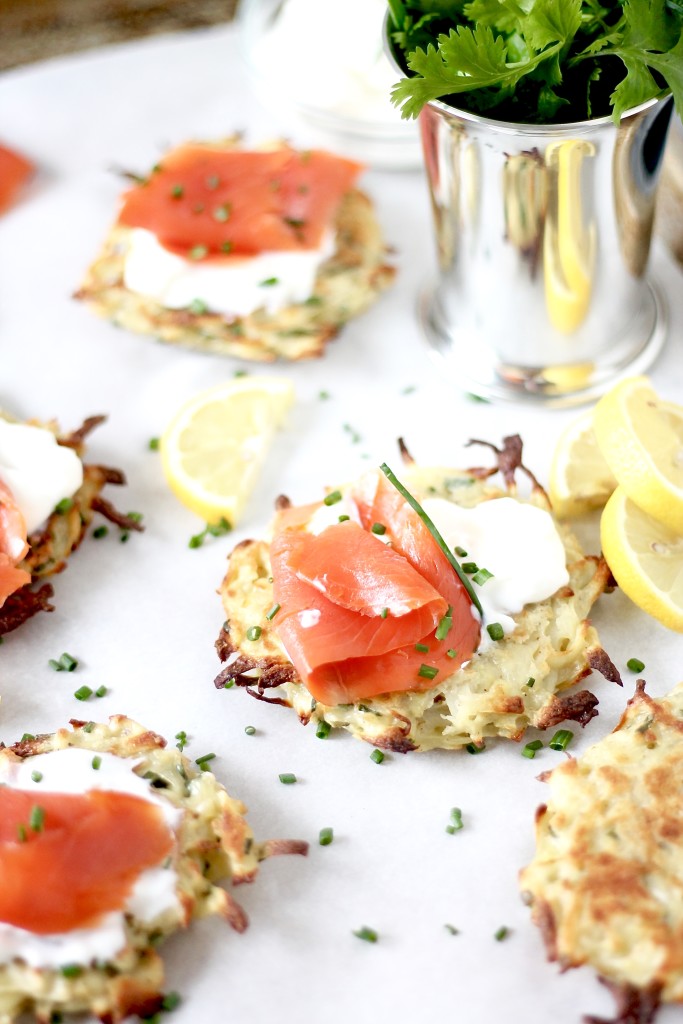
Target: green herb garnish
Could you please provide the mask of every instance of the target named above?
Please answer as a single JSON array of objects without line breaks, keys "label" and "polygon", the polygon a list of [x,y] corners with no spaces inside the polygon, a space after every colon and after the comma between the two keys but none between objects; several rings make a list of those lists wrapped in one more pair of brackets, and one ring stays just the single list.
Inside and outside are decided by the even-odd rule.
[{"label": "green herb garnish", "polygon": [[246,632],[246,638],[251,641],[255,641],[259,639],[262,633],[261,626],[255,625],[248,628]]},{"label": "green herb garnish", "polygon": [[371,532],[379,536],[386,534],[386,527],[383,523],[375,522],[371,528]]},{"label": "green herb garnish", "polygon": [[80,701],[84,701],[91,697],[93,693],[92,689],[85,685],[75,691],[73,695],[76,699]]},{"label": "green herb garnish", "polygon": [[537,739],[527,743],[521,752],[522,756],[531,759],[535,757],[537,751],[543,747],[543,742]]},{"label": "green herb garnish", "polygon": [[256,728],[251,725],[247,725],[244,730],[246,735],[253,736],[256,732]]},{"label": "green herb garnish", "polygon": [[74,499],[69,497],[63,499],[59,501],[55,507],[54,511],[59,514],[65,514],[73,508],[74,504]]},{"label": "green herb garnish", "polygon": [[573,738],[573,733],[569,730],[564,729],[557,731],[549,742],[549,746],[551,749],[563,751],[567,748]]},{"label": "green herb garnish", "polygon": [[108,691],[106,685],[102,685],[95,690],[95,697],[101,698],[106,695]]},{"label": "green herb garnish", "polygon": [[42,779],[43,775],[40,771],[34,770],[31,774],[31,778],[35,783],[39,783]]},{"label": "green herb garnish", "polygon": [[319,845],[323,846],[330,845],[333,841],[333,829],[330,827],[325,827],[320,830],[319,835]]},{"label": "green herb garnish", "polygon": [[374,761],[375,763],[380,764],[384,761],[385,757],[384,753],[379,749],[375,748],[370,755],[370,759]]},{"label": "green herb garnish", "polygon": [[425,678],[432,680],[435,678],[439,671],[437,667],[425,664],[421,664],[421,665],[417,673],[418,677]]},{"label": "green herb garnish", "polygon": [[427,645],[421,643],[417,643],[413,646],[415,650],[420,653],[428,653],[429,649]]},{"label": "green herb garnish", "polygon": [[297,782],[297,778],[295,774],[291,773],[282,773],[278,775],[280,783],[288,785],[293,784]]},{"label": "green herb garnish", "polygon": [[95,755],[92,759],[91,765],[93,770],[99,770],[101,766],[102,760],[99,755]]},{"label": "green herb garnish", "polygon": [[277,603],[272,606],[266,614],[265,617],[268,621],[272,621],[276,615],[280,611],[281,605]]},{"label": "green herb garnish", "polygon": [[505,634],[502,625],[498,622],[487,625],[486,629],[491,639],[495,641],[499,641],[503,639]]},{"label": "green herb garnish", "polygon": [[452,607],[449,606],[445,615],[441,619],[435,632],[435,637],[437,641],[443,641],[446,637],[453,625],[452,612]]},{"label": "green herb garnish", "polygon": [[326,506],[330,506],[335,504],[342,500],[342,495],[339,489],[331,492],[324,497],[323,501]]},{"label": "green herb garnish", "polygon": [[195,763],[199,766],[202,771],[208,770],[208,763],[212,760],[216,758],[216,754],[212,752],[195,759]]},{"label": "green herb garnish", "polygon": [[148,445],[148,449],[152,451],[158,451],[160,444],[160,437],[153,437],[149,439]]},{"label": "green herb garnish", "polygon": [[501,926],[494,934],[495,940],[500,942],[507,938],[509,934],[509,930],[507,926]]},{"label": "green herb garnish", "polygon": [[627,667],[631,672],[639,673],[643,671],[645,667],[644,663],[638,659],[632,658],[627,661]]},{"label": "green herb garnish", "polygon": [[43,808],[38,805],[34,805],[31,810],[29,821],[29,825],[32,831],[39,832],[43,830],[44,826],[45,812]]},{"label": "green herb garnish", "polygon": [[366,926],[364,926],[352,933],[361,940],[372,943],[376,943],[378,940],[378,933],[374,930]]},{"label": "green herb garnish", "polygon": [[331,724],[324,720],[321,720],[317,726],[316,733],[316,737],[320,739],[326,739],[329,735],[331,731]]},{"label": "green herb garnish", "polygon": [[206,314],[208,310],[208,306],[206,302],[199,298],[194,298],[188,306],[188,311],[194,315],[200,316]]}]

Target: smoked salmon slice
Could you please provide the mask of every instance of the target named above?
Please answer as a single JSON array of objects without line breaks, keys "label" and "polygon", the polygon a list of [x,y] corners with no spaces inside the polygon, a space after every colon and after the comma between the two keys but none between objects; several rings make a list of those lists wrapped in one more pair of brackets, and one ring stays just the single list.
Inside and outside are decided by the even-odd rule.
[{"label": "smoked salmon slice", "polygon": [[27,533],[24,519],[9,489],[0,480],[0,609],[4,604],[7,598],[31,580],[29,573],[16,567],[28,552]]},{"label": "smoked salmon slice", "polygon": [[34,172],[34,164],[19,153],[0,145],[0,213],[2,213],[13,204],[24,185]]},{"label": "smoked salmon slice", "polygon": [[186,144],[167,154],[145,183],[136,186],[124,194],[118,222],[129,227],[143,228],[153,233],[164,247],[192,259],[243,257],[266,251],[295,251],[318,247],[331,224],[343,195],[350,190],[363,166],[321,150],[300,152],[284,147],[269,151],[252,151],[208,145]]},{"label": "smoked salmon slice", "polygon": [[[473,614],[471,601],[461,581],[416,513],[383,477],[377,476],[369,494],[367,485],[354,495],[362,525],[349,521],[328,526],[316,535],[305,530],[311,510],[288,509],[277,515],[270,551],[275,602],[281,606],[273,623],[290,660],[314,698],[330,705],[348,703],[383,693],[431,688],[437,679],[451,673],[471,657],[479,642],[480,622]],[[371,531],[376,523],[384,527],[390,546]]]},{"label": "smoked salmon slice", "polygon": [[163,817],[161,810],[149,801],[125,793],[95,790],[82,794],[65,794],[19,790],[0,787],[0,921],[40,934],[62,933],[95,924],[104,914],[122,908],[142,870],[160,864],[173,849],[174,838]]}]

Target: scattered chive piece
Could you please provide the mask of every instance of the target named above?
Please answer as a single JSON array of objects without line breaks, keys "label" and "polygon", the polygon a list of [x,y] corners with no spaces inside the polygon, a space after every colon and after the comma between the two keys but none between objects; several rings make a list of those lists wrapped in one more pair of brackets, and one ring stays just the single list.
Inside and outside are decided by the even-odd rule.
[{"label": "scattered chive piece", "polygon": [[471,754],[478,754],[485,751],[486,747],[483,742],[480,746],[474,743],[470,743],[466,745],[466,750]]},{"label": "scattered chive piece", "polygon": [[425,525],[447,558],[465,587],[476,609],[483,615],[483,609],[470,581],[464,573],[431,519],[417,501],[398,480],[385,462],[380,468],[394,486],[418,515]]},{"label": "scattered chive piece", "polygon": [[22,742],[34,740],[35,738],[35,734],[25,733],[22,736]]},{"label": "scattered chive piece", "polygon": [[447,656],[451,658],[456,658],[458,651],[452,648],[447,650]]},{"label": "scattered chive piece", "polygon": [[108,691],[106,686],[102,685],[95,691],[95,697],[101,698],[106,695]]},{"label": "scattered chive piece", "polygon": [[328,737],[331,731],[331,724],[324,720],[321,720],[318,724],[316,731],[316,738],[324,739]]},{"label": "scattered chive piece", "polygon": [[87,733],[91,733],[95,727],[95,723],[92,721],[90,721],[83,726],[83,731]]},{"label": "scattered chive piece", "polygon": [[181,730],[175,736],[176,740],[178,740],[176,747],[182,752],[188,741],[186,732]]},{"label": "scattered chive piece", "polygon": [[343,522],[348,521],[350,520],[350,516],[345,514],[343,514],[338,516],[338,522]]},{"label": "scattered chive piece", "polygon": [[223,689],[228,690],[234,687],[235,683],[234,684],[234,679],[231,678],[226,680],[224,684]]},{"label": "scattered chive piece", "polygon": [[31,810],[29,824],[32,831],[38,832],[43,831],[45,814],[44,809],[38,805],[34,805]]},{"label": "scattered chive piece", "polygon": [[454,549],[455,554],[456,554],[461,558],[467,557],[468,552],[460,546],[456,546]]},{"label": "scattered chive piece", "polygon": [[148,445],[148,449],[154,451],[158,450],[160,445],[160,437],[153,437],[149,439]]},{"label": "scattered chive piece", "polygon": [[535,678],[533,677],[529,677],[527,681],[526,685],[531,688],[534,686],[535,682]]},{"label": "scattered chive piece", "polygon": [[91,688],[85,685],[74,692],[73,696],[80,701],[85,701],[91,696],[93,692]]},{"label": "scattered chive piece", "polygon": [[82,974],[83,968],[76,964],[68,964],[60,967],[60,973],[67,978],[73,978],[78,977]]},{"label": "scattered chive piece", "polygon": [[73,508],[74,502],[73,498],[68,497],[59,501],[55,507],[54,511],[59,514],[65,514]]},{"label": "scattered chive piece", "polygon": [[371,528],[371,532],[377,535],[384,535],[386,532],[386,527],[383,523],[375,522]]},{"label": "scattered chive piece", "polygon": [[164,995],[161,1005],[161,1009],[166,1012],[171,1012],[177,1008],[180,1004],[181,1000],[180,994],[175,991],[172,991]]},{"label": "scattered chive piece", "polygon": [[222,223],[226,222],[230,218],[231,208],[229,204],[223,204],[215,209],[213,213],[214,219]]},{"label": "scattered chive piece", "polygon": [[276,603],[270,608],[265,617],[268,621],[272,621],[276,614],[277,614],[281,607],[280,603]]},{"label": "scattered chive piece", "polygon": [[549,746],[551,749],[563,751],[567,748],[573,738],[573,733],[569,730],[563,729],[557,731],[549,742]]},{"label": "scattered chive piece", "polygon": [[324,497],[323,501],[326,506],[330,506],[337,503],[342,500],[342,495],[339,490],[335,490]]},{"label": "scattered chive piece", "polygon": [[276,277],[270,277],[260,282],[260,287],[268,287],[276,285],[279,283],[279,279]]},{"label": "scattered chive piece", "polygon": [[379,749],[375,748],[370,755],[370,759],[374,761],[376,764],[380,764],[384,761],[385,757],[384,753]]},{"label": "scattered chive piece", "polygon": [[256,728],[251,725],[247,725],[244,730],[246,734],[250,736],[255,734],[256,732]]},{"label": "scattered chive piece", "polygon": [[261,627],[257,625],[248,628],[246,632],[246,637],[251,641],[255,641],[259,639],[261,635],[262,631]]},{"label": "scattered chive piece", "polygon": [[430,679],[434,679],[440,670],[436,667],[424,664],[422,664],[419,669],[417,673],[419,677]]},{"label": "scattered chive piece", "polygon": [[464,573],[473,574],[478,572],[479,568],[476,562],[470,561],[461,563],[461,567]]},{"label": "scattered chive piece", "polygon": [[175,199],[179,199],[183,197],[184,193],[184,188],[181,184],[177,184],[172,187],[171,192],[171,196]]},{"label": "scattered chive piece", "polygon": [[644,663],[638,659],[632,658],[627,661],[627,667],[630,671],[634,672],[639,673],[643,671],[645,667]]},{"label": "scattered chive piece", "polygon": [[537,739],[527,743],[521,752],[522,756],[530,759],[534,758],[537,751],[543,747],[543,742]]},{"label": "scattered chive piece", "polygon": [[330,827],[325,827],[320,830],[319,835],[319,845],[323,846],[330,845],[333,841],[333,829]]},{"label": "scattered chive piece", "polygon": [[65,651],[60,657],[59,662],[63,670],[71,672],[78,666],[78,661]]},{"label": "scattered chive piece", "polygon": [[92,534],[95,539],[100,539],[104,537],[108,534],[108,527],[104,525],[100,525],[94,529]]},{"label": "scattered chive piece", "polygon": [[481,568],[473,575],[472,580],[474,583],[481,586],[488,580],[493,577],[493,574],[486,569],[485,568]]},{"label": "scattered chive piece", "polygon": [[220,177],[213,175],[206,178],[206,187],[210,190],[215,190],[219,187],[220,181]]},{"label": "scattered chive piece", "polygon": [[494,934],[494,938],[498,941],[503,941],[507,937],[509,933],[509,929],[505,926],[501,926]]},{"label": "scattered chive piece", "polygon": [[413,648],[418,652],[422,653],[426,653],[429,651],[429,647],[427,645],[420,643],[416,643]]},{"label": "scattered chive piece", "polygon": [[385,607],[381,610],[380,615],[380,617],[384,619],[388,618],[388,613],[389,611],[387,607]]},{"label": "scattered chive piece", "polygon": [[417,390],[415,385],[408,385],[401,390],[401,395],[408,395],[413,393]]},{"label": "scattered chive piece", "polygon": [[212,752],[195,759],[195,763],[199,766],[204,770],[204,766],[210,761],[216,758],[216,754]]},{"label": "scattered chive piece", "polygon": [[293,228],[298,229],[305,227],[306,221],[304,220],[295,218],[287,217],[283,217],[284,222],[289,226]]},{"label": "scattered chive piece", "polygon": [[495,641],[501,641],[504,637],[504,632],[503,628],[499,622],[489,624],[486,628],[489,635],[491,639]]},{"label": "scattered chive piece", "polygon": [[188,307],[189,312],[195,315],[203,315],[207,313],[208,307],[205,301],[196,297],[191,302]]},{"label": "scattered chive piece", "polygon": [[39,783],[42,779],[43,775],[40,771],[34,770],[31,774],[31,778],[35,783]]},{"label": "scattered chive piece", "polygon": [[126,543],[128,540],[130,535],[128,530],[123,530],[120,535],[119,539],[120,543]]},{"label": "scattered chive piece", "polygon": [[349,436],[352,444],[356,444],[361,442],[362,438],[361,434],[356,431],[349,423],[343,423],[343,429]]},{"label": "scattered chive piece", "polygon": [[452,925],[448,923],[447,922],[444,926],[447,931],[452,935],[456,935],[459,934],[459,930]]},{"label": "scattered chive piece", "polygon": [[453,826],[455,831],[462,829],[464,826],[462,819],[462,813],[461,809],[457,807],[453,807],[450,812],[451,822]]},{"label": "scattered chive piece", "polygon": [[27,838],[26,828],[23,824],[19,823],[17,826],[17,837],[20,842],[25,842]]},{"label": "scattered chive piece", "polygon": [[221,251],[225,253],[230,253],[233,248],[233,243],[227,239],[226,241],[222,242],[220,246]]},{"label": "scattered chive piece", "polygon": [[452,824],[448,824],[445,829],[446,833],[451,834],[451,835],[456,833],[459,829],[454,825]]},{"label": "scattered chive piece", "polygon": [[278,775],[279,781],[283,784],[293,784],[297,782],[296,774],[291,773],[282,773]]},{"label": "scattered chive piece", "polygon": [[325,390],[321,390],[318,395],[319,400],[327,400],[331,397],[329,392]]},{"label": "scattered chive piece", "polygon": [[190,259],[195,260],[200,260],[204,258],[208,255],[208,250],[207,246],[200,244],[194,246],[189,250],[188,255]]},{"label": "scattered chive piece", "polygon": [[447,611],[440,621],[435,632],[435,637],[437,641],[441,641],[445,639],[453,624],[452,613],[452,608],[450,605]]},{"label": "scattered chive piece", "polygon": [[93,770],[99,770],[101,766],[102,761],[101,760],[101,756],[97,755],[93,757],[91,764]]},{"label": "scattered chive piece", "polygon": [[358,938],[371,943],[376,943],[378,940],[378,933],[374,930],[366,926],[364,926],[353,932],[354,936],[358,937]]}]

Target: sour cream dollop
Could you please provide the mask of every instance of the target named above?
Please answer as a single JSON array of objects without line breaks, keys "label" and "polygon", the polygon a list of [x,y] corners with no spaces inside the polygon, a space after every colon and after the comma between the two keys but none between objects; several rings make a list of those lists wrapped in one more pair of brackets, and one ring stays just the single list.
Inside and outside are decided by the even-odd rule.
[{"label": "sour cream dollop", "polygon": [[[121,910],[105,914],[96,926],[79,928],[64,933],[40,935],[0,921],[0,964],[19,959],[36,968],[58,968],[66,964],[89,965],[92,961],[112,959],[126,944],[125,913],[131,913],[141,921],[152,921],[169,909],[180,910],[181,906],[176,890],[177,874],[172,866],[159,865],[141,872],[125,905]],[[34,791],[39,805],[41,791],[47,793],[80,794],[93,789],[115,791],[138,797],[159,806],[169,829],[176,831],[183,813],[154,793],[148,782],[134,773],[135,761],[106,753],[99,754],[100,768],[93,771],[93,751],[80,748],[67,748],[33,756],[20,762],[0,761],[0,783],[13,788]],[[43,775],[37,784],[31,776],[37,771]]]},{"label": "sour cream dollop", "polygon": [[266,251],[252,257],[195,261],[187,260],[163,247],[153,233],[143,228],[133,228],[130,234],[130,244],[125,258],[124,283],[128,290],[149,298],[170,309],[189,308],[196,302],[202,302],[209,311],[230,316],[245,316],[262,307],[271,314],[292,304],[303,302],[313,295],[316,277],[321,264],[333,254],[335,246],[334,231],[327,232],[320,247],[294,251]]},{"label": "sour cream dollop", "polygon": [[83,483],[83,469],[81,461],[75,451],[58,443],[53,433],[49,430],[32,425],[11,423],[0,418],[0,477],[10,490],[24,518],[28,534],[40,527],[61,500],[73,496]]}]

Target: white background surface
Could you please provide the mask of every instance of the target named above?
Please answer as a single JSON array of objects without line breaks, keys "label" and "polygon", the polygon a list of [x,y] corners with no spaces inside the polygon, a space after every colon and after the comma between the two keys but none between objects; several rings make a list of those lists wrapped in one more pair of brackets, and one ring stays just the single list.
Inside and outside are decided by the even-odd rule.
[{"label": "white background surface", "polygon": [[[380,767],[370,760],[371,748],[343,733],[321,742],[286,709],[259,704],[242,691],[216,691],[211,683],[220,666],[212,646],[223,618],[216,590],[232,543],[263,531],[277,493],[304,503],[373,462],[399,463],[394,440],[401,434],[419,461],[469,466],[480,461],[460,448],[471,435],[498,441],[504,433],[521,432],[529,465],[546,481],[552,449],[562,427],[574,414],[473,403],[440,377],[428,358],[414,317],[417,290],[434,263],[426,187],[420,172],[367,172],[362,183],[373,198],[400,268],[395,287],[333,342],[323,360],[267,370],[293,378],[299,398],[237,533],[190,551],[187,539],[202,526],[165,488],[157,455],[146,448],[182,401],[246,364],[172,349],[107,325],[70,297],[114,216],[121,184],[111,166],[145,171],[170,144],[246,130],[254,144],[283,130],[275,112],[258,104],[244,80],[233,27],[117,47],[6,73],[0,80],[0,139],[33,157],[41,172],[25,199],[0,221],[0,404],[20,416],[57,417],[67,431],[89,414],[106,412],[110,419],[90,440],[90,458],[125,469],[130,485],[105,492],[123,511],[142,510],[147,532],[122,545],[114,528],[105,540],[85,542],[55,586],[55,613],[38,617],[6,639],[0,654],[0,738],[9,744],[26,732],[50,731],[72,718],[125,713],[171,738],[181,728],[191,736],[190,756],[216,751],[215,775],[250,807],[249,819],[258,837],[299,837],[311,841],[310,857],[266,861],[254,886],[237,891],[252,921],[241,937],[219,921],[200,922],[165,945],[168,985],[184,998],[172,1021],[307,1022],[465,1020],[576,1024],[584,1012],[610,1014],[612,1000],[587,969],[563,974],[546,962],[542,943],[517,892],[517,872],[533,855],[533,811],[546,795],[535,776],[564,756],[545,748],[533,762],[521,757],[519,744],[490,743],[486,753],[389,755]],[[644,660],[650,693],[663,694],[682,678],[682,637],[666,632],[617,593],[603,599],[593,614],[602,642],[626,678],[623,691],[597,677],[587,680],[600,699],[600,715],[573,742],[577,753],[612,729],[635,683],[624,662],[634,656]],[[683,313],[682,275],[660,250],[653,260],[672,309],[669,345],[651,375],[663,398],[683,400],[680,324]],[[55,674],[46,663],[66,650],[80,659],[76,674]],[[81,705],[71,694],[81,684],[110,687],[107,698]],[[452,805],[461,807],[466,828],[452,837],[444,832]],[[358,941],[351,932],[365,924],[380,932],[377,946]],[[321,826],[335,827],[334,845],[321,848],[316,839]],[[592,551],[598,549],[596,522],[581,527]],[[659,1024],[680,1021],[681,1010],[665,1009]],[[296,772],[298,785],[281,786],[279,772]],[[504,943],[492,937],[502,924],[511,930]],[[344,423],[358,431],[363,441],[353,445]]]}]

